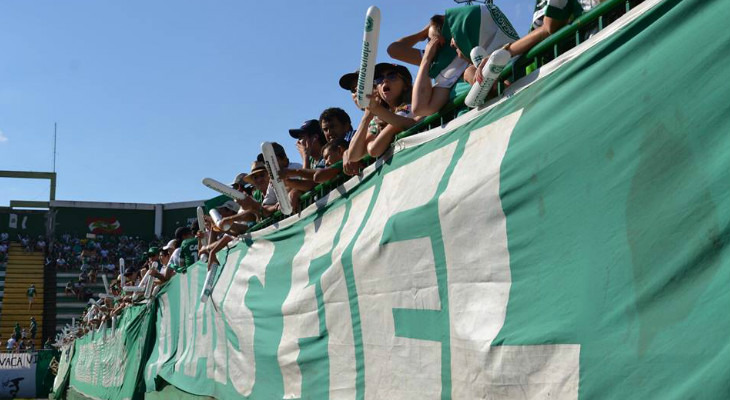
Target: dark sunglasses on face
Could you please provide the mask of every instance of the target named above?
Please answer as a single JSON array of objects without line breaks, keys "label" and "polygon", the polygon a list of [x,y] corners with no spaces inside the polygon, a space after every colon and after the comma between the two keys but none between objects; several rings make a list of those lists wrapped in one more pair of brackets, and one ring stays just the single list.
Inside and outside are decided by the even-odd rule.
[{"label": "dark sunglasses on face", "polygon": [[382,84],[385,80],[392,81],[396,79],[399,76],[397,72],[393,71],[391,71],[387,73],[375,78],[374,81],[376,85],[378,85]]}]

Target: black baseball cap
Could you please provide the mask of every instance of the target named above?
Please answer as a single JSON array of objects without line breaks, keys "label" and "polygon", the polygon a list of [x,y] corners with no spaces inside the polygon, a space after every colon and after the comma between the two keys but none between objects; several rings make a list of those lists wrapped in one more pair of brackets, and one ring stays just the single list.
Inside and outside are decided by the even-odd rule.
[{"label": "black baseball cap", "polygon": [[405,66],[397,64],[391,63],[379,63],[375,66],[374,75],[375,79],[379,77],[383,74],[383,71],[393,70],[397,72],[406,82],[411,83],[412,81],[412,76],[409,70]]},{"label": "black baseball cap", "polygon": [[339,79],[339,83],[340,87],[350,92],[354,86],[355,87],[357,81],[360,73],[356,70],[355,72],[345,74]]},{"label": "black baseball cap", "polygon": [[276,142],[273,142],[272,145],[273,150],[276,157],[282,157],[287,158],[287,156],[283,146]]},{"label": "black baseball cap", "polygon": [[294,138],[299,139],[303,136],[308,135],[314,135],[318,137],[321,144],[327,142],[321,130],[320,125],[318,120],[312,119],[304,122],[300,128],[296,129],[289,129],[290,136]]}]

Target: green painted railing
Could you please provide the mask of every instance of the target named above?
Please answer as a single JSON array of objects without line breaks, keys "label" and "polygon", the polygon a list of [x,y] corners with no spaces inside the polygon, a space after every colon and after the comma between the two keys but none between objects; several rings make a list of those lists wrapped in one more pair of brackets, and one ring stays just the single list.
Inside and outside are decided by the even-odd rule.
[{"label": "green painted railing", "polygon": [[[504,81],[514,82],[524,77],[534,70],[538,68],[578,45],[591,33],[600,31],[644,0],[607,0],[576,19],[535,46],[524,55],[512,60],[503,70],[498,80],[497,89],[498,96],[501,96],[506,88]],[[397,135],[396,140],[408,137],[445,124],[454,118],[461,111],[465,109],[464,102],[467,94],[464,93],[445,105],[440,111],[425,118],[409,129]],[[338,176],[327,182],[320,184],[300,197],[300,209],[303,209],[329,193],[350,178],[341,171]],[[248,230],[255,231],[271,225],[287,217],[281,213],[277,211]],[[368,156],[361,160],[366,165],[372,164],[376,159]],[[332,166],[341,169],[343,163],[339,162]]]}]

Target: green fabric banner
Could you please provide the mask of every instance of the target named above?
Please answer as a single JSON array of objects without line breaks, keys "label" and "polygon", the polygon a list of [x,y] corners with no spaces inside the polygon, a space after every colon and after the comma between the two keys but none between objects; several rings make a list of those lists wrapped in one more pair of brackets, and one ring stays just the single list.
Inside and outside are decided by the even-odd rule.
[{"label": "green fabric banner", "polygon": [[[154,322],[153,303],[128,307],[120,317],[115,330],[104,328],[88,334],[74,342],[75,349],[71,363],[69,378],[69,386],[84,396],[99,399],[119,399],[140,398],[144,390],[142,386],[142,369],[149,355],[149,344],[154,340],[154,332],[150,332]],[[61,377],[60,367],[57,380]]]},{"label": "green fabric banner", "polygon": [[[508,96],[487,108],[464,114],[446,126],[397,142],[397,155],[374,166],[300,215],[235,242],[218,256],[222,266],[210,301],[199,303],[206,270],[200,262],[165,286],[156,300],[156,339],[143,373],[148,393],[163,387],[165,381],[190,394],[220,398],[278,399],[549,398],[567,399],[726,398],[730,390],[728,378],[730,320],[723,311],[730,305],[730,246],[730,156],[730,82],[725,78],[730,62],[730,32],[724,26],[730,10],[721,0],[648,0],[606,30],[509,89]],[[75,365],[85,357],[74,356],[70,385],[86,393],[75,372],[97,369]],[[77,354],[98,353],[85,338],[77,344]],[[133,372],[116,386],[132,387]]]}]

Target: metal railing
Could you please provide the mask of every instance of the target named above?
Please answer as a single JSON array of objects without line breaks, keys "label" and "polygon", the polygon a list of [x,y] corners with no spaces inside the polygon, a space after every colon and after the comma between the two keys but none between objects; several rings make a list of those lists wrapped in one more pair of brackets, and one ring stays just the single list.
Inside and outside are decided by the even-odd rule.
[{"label": "metal railing", "polygon": [[[533,71],[558,57],[583,42],[592,34],[602,30],[644,0],[607,0],[600,5],[585,13],[535,46],[523,56],[514,59],[506,66],[498,78],[497,89],[497,96],[502,96],[507,86],[504,81],[514,82],[528,75]],[[468,93],[464,93],[445,105],[440,111],[425,118],[409,129],[395,136],[396,141],[443,125],[456,117],[461,111],[466,109],[464,102]],[[318,185],[300,197],[300,209],[304,209],[319,199],[323,197],[352,177],[340,172],[334,179]],[[261,229],[287,218],[287,216],[277,211],[249,229],[249,233]],[[367,156],[361,160],[366,166],[375,162],[375,158]],[[342,162],[338,162],[331,167],[342,169]]]}]

